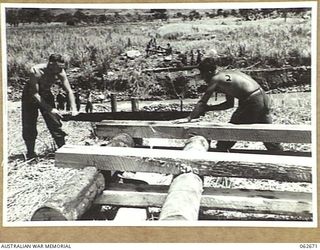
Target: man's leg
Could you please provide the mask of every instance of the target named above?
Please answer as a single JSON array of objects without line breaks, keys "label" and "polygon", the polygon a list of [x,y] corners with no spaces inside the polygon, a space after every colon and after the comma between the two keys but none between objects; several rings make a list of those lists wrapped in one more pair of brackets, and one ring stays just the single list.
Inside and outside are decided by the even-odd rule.
[{"label": "man's leg", "polygon": [[34,150],[35,146],[35,142],[37,135],[37,127],[36,129],[37,124],[38,112],[38,107],[36,103],[26,100],[26,97],[22,97],[22,134],[27,150],[27,159],[30,159],[35,157],[36,155]]},{"label": "man's leg", "polygon": [[[65,139],[64,139],[67,134],[62,130],[62,124],[59,116],[50,112],[48,112],[42,109],[40,109],[41,112],[48,128],[58,147],[58,148],[62,147],[65,143]],[[46,102],[50,105],[50,106],[55,107],[54,98],[52,94],[49,94],[44,97]]]},{"label": "man's leg", "polygon": [[218,151],[225,152],[227,152],[233,147],[236,142],[237,141],[218,141],[216,145],[217,152]]},{"label": "man's leg", "polygon": [[[263,92],[262,97],[263,95],[264,108],[263,112],[262,112],[260,117],[258,123],[267,124],[272,124],[272,118],[270,112],[270,101],[268,96]],[[264,144],[267,149],[267,150],[274,151],[283,151],[283,148],[281,144],[279,143],[264,142]]]},{"label": "man's leg", "polygon": [[[280,143],[264,142],[265,147],[270,151],[283,151],[283,148],[281,144]],[[268,110],[265,114],[263,114],[259,123],[266,124],[272,124],[272,119],[270,114]]]},{"label": "man's leg", "polygon": [[[218,151],[226,152],[228,151],[235,145],[236,141],[218,141],[216,147]],[[242,107],[238,107],[238,109],[233,113],[229,123],[236,124],[241,124],[241,118],[243,115],[243,111]]]}]

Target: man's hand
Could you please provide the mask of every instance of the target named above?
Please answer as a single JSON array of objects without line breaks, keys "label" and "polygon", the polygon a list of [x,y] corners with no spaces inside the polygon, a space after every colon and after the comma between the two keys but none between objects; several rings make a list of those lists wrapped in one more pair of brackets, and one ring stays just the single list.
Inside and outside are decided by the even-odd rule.
[{"label": "man's hand", "polygon": [[72,110],[71,114],[72,116],[76,116],[80,113],[76,110]]},{"label": "man's hand", "polygon": [[62,118],[62,116],[59,111],[55,108],[54,107],[51,111],[51,113],[57,115],[61,120]]},{"label": "man's hand", "polygon": [[188,116],[187,118],[183,118],[174,120],[171,122],[174,124],[178,124],[190,122],[190,118]]},{"label": "man's hand", "polygon": [[208,108],[208,105],[206,103],[202,102],[198,102],[193,110],[190,115],[190,119],[199,118],[199,117],[204,115]]},{"label": "man's hand", "polygon": [[179,124],[193,122],[198,122],[201,120],[199,119],[192,119],[192,121],[190,117],[186,117],[188,118],[184,118],[173,120],[172,123],[175,124]]}]

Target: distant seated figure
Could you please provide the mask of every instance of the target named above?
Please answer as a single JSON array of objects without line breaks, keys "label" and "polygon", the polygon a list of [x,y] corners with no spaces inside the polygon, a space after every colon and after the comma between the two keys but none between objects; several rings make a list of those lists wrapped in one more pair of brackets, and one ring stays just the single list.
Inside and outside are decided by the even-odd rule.
[{"label": "distant seated figure", "polygon": [[200,64],[202,58],[202,54],[200,50],[198,48],[197,52],[197,56],[196,63],[199,64]]},{"label": "distant seated figure", "polygon": [[194,57],[194,53],[192,49],[190,53],[191,55],[190,65],[194,65],[195,63]]},{"label": "distant seated figure", "polygon": [[151,38],[147,44],[146,49],[146,55],[149,56],[150,52],[157,49],[157,47],[156,38]]},{"label": "distant seated figure", "polygon": [[165,54],[166,56],[171,55],[173,51],[171,46],[170,43],[168,43],[166,48],[165,49]]},{"label": "distant seated figure", "polygon": [[184,52],[180,52],[178,56],[178,60],[181,62],[182,66],[186,66],[188,64],[187,59],[187,54]]},{"label": "distant seated figure", "polygon": [[91,90],[89,90],[87,96],[86,100],[87,104],[86,102],[86,108],[85,106],[86,113],[92,113],[93,109],[92,100],[92,95]]},{"label": "distant seated figure", "polygon": [[74,91],[76,105],[77,111],[79,111],[81,106],[80,96],[79,89],[76,89],[75,93]]}]

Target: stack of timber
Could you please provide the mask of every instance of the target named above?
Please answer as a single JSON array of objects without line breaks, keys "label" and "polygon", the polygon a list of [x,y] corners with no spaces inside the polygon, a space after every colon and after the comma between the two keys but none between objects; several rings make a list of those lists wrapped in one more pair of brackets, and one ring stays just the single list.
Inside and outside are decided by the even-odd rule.
[{"label": "stack of timber", "polygon": [[[284,126],[267,124],[241,125],[203,123],[193,123],[175,124],[171,122],[157,121],[104,121],[97,124],[97,134],[101,137],[110,137],[120,133],[125,133],[131,138],[150,138],[181,139],[186,140],[183,150],[174,150],[168,146],[164,149],[160,149],[141,147],[121,147],[128,144],[115,144],[111,147],[87,146],[77,146],[67,145],[57,150],[55,161],[57,167],[79,168],[92,167],[101,171],[123,171],[168,174],[176,176],[170,186],[160,185],[109,183],[107,189],[99,193],[91,203],[95,205],[109,205],[113,206],[137,208],[157,207],[162,208],[160,220],[196,220],[200,211],[210,210],[228,212],[235,212],[231,219],[241,219],[241,214],[251,214],[247,218],[254,220],[268,217],[274,220],[286,218],[290,220],[312,221],[312,193],[302,192],[203,187],[202,177],[207,176],[264,179],[295,183],[312,183],[312,168],[315,167],[313,159],[309,156],[291,154],[287,155],[275,154],[271,155],[252,153],[242,153],[208,152],[208,140],[229,140],[233,141],[246,140],[269,142],[311,143],[311,128],[307,126]],[[201,219],[207,217],[202,212]],[[193,170],[185,174],[186,169]],[[74,216],[67,219],[78,219]],[[222,218],[216,215],[217,220]]]}]

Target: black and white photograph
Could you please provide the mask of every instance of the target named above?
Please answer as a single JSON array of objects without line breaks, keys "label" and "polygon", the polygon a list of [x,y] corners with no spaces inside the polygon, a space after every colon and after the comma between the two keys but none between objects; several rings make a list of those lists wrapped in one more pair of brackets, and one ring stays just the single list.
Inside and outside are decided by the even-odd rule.
[{"label": "black and white photograph", "polygon": [[3,113],[3,146],[4,150],[3,179],[3,225],[8,227],[31,226],[200,226],[217,227],[221,226],[290,227],[317,227],[316,69],[317,7],[316,2],[273,2],[269,3],[196,3],[94,4],[29,4],[7,3],[1,5]]}]

